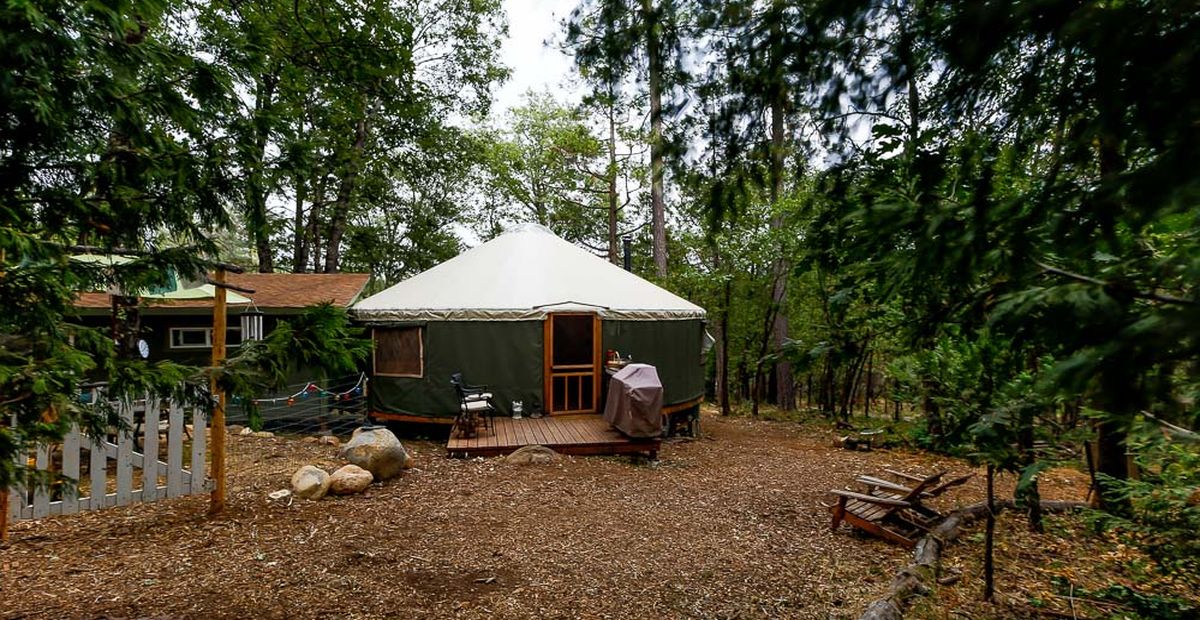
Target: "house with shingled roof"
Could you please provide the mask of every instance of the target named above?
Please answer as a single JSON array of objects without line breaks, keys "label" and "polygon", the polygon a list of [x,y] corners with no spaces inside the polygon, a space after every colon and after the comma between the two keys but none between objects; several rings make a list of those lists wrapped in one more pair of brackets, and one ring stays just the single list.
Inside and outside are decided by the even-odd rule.
[{"label": "house with shingled roof", "polygon": [[[226,280],[237,288],[255,292],[231,293],[228,311],[227,345],[234,350],[242,341],[247,322],[242,317],[261,316],[259,327],[264,335],[269,333],[281,319],[299,314],[304,308],[326,302],[347,309],[360,298],[370,279],[370,274],[356,273],[314,274],[304,273],[229,273]],[[167,298],[144,296],[137,305],[140,338],[145,344],[141,351],[150,360],[168,359],[191,364],[206,364],[211,354],[213,298],[209,297],[185,298]],[[99,327],[110,325],[114,313],[114,303],[121,303],[121,298],[104,291],[80,293],[75,306],[85,324]]]}]

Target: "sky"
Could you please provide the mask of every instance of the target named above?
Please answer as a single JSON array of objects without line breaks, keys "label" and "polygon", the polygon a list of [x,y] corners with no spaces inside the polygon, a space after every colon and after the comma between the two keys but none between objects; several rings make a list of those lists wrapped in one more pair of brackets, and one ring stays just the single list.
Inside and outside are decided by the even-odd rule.
[{"label": "sky", "polygon": [[501,47],[501,59],[512,71],[511,77],[496,93],[493,118],[501,119],[506,111],[520,105],[523,94],[529,90],[550,90],[563,99],[575,93],[567,83],[572,71],[572,59],[557,48],[561,39],[562,23],[576,4],[569,0],[504,0],[504,8],[508,16],[509,37]]}]

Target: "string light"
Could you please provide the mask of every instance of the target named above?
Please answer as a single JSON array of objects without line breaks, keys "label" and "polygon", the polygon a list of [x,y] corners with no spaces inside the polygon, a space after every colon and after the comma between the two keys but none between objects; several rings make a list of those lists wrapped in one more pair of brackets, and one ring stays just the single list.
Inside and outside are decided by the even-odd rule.
[{"label": "string light", "polygon": [[281,401],[292,407],[298,399],[308,399],[310,395],[319,398],[331,398],[344,401],[363,395],[368,380],[365,373],[361,373],[356,383],[350,388],[341,392],[334,392],[323,388],[314,382],[308,382],[302,389],[291,395],[284,397],[253,399],[255,404],[277,404]]}]

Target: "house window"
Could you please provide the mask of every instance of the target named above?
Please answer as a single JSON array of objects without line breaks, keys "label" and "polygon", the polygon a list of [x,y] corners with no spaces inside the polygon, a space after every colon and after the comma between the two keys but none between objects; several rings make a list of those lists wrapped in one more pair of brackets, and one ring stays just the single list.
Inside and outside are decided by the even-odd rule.
[{"label": "house window", "polygon": [[381,376],[406,377],[423,378],[423,327],[400,327],[398,328],[377,328],[373,329],[374,351],[374,364],[375,374]]},{"label": "house window", "polygon": [[[178,328],[170,328],[170,348],[175,349],[204,349],[212,347],[212,328],[206,327],[182,327]],[[228,327],[226,334],[226,347],[238,347],[241,343],[241,327]]]}]

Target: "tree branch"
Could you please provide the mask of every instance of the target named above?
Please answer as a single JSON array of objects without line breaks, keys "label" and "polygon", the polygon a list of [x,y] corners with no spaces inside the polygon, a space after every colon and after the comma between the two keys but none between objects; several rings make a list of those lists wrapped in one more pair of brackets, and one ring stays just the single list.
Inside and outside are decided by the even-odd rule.
[{"label": "tree branch", "polygon": [[1176,425],[1160,419],[1147,411],[1142,411],[1141,414],[1146,418],[1161,426],[1165,432],[1176,437],[1193,441],[1200,441],[1200,433]]},{"label": "tree branch", "polygon": [[[1045,264],[1039,261],[1033,261],[1045,273],[1099,286],[1110,289],[1116,289],[1115,285],[1096,278],[1068,271]],[[1196,301],[1171,295],[1153,292],[1132,290],[1126,290],[1129,294],[1136,298],[1168,304],[1192,306],[1198,305]]]}]

